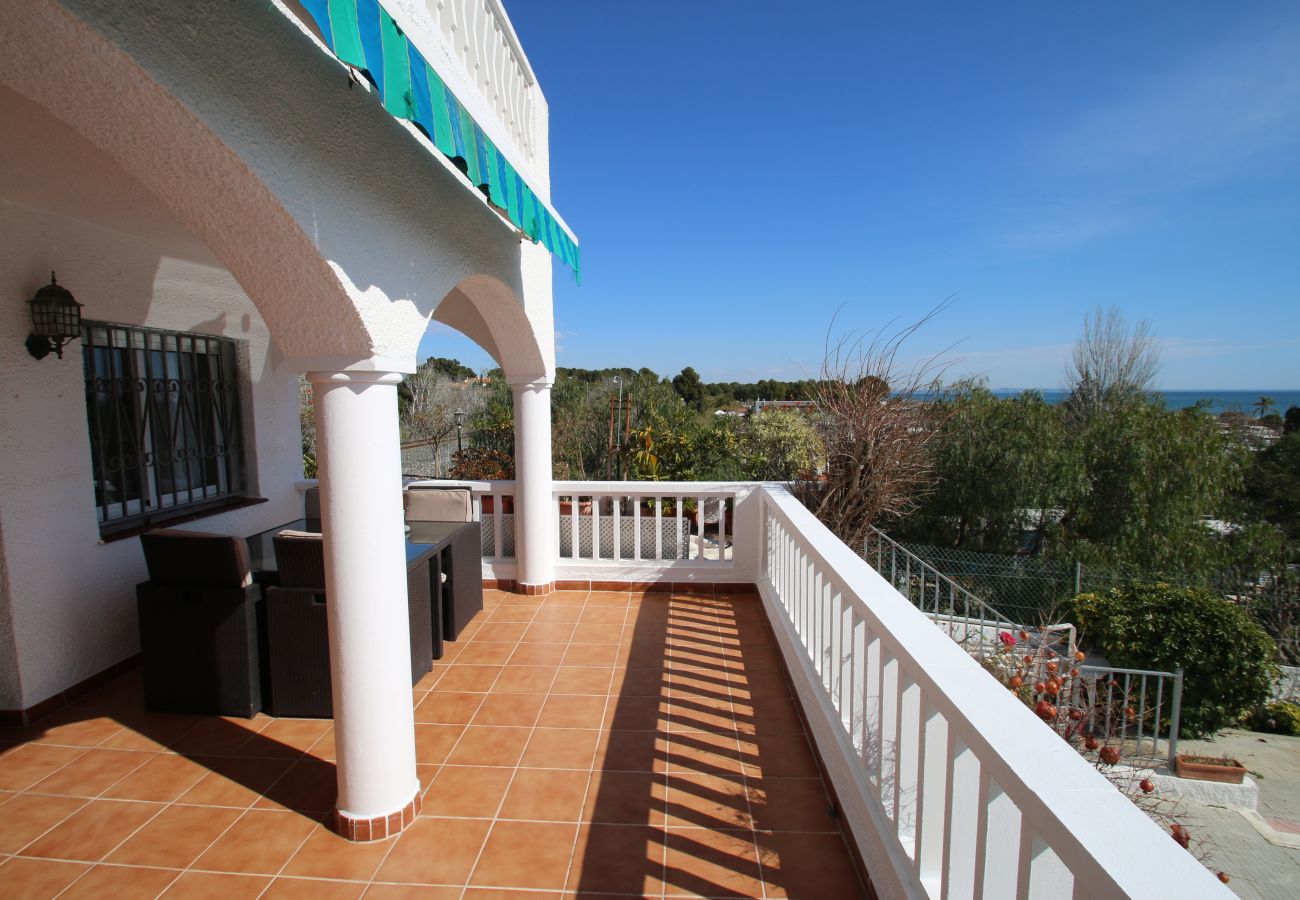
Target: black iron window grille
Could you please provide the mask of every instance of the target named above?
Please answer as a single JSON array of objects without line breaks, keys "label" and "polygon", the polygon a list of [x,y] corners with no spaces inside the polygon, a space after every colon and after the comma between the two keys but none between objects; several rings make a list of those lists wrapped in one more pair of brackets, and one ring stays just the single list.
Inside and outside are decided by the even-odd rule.
[{"label": "black iron window grille", "polygon": [[242,493],[245,487],[244,451],[239,399],[239,377],[235,341],[223,338],[87,321],[83,333],[83,354],[95,497],[101,530],[106,533],[169,517],[181,511],[213,504]]}]

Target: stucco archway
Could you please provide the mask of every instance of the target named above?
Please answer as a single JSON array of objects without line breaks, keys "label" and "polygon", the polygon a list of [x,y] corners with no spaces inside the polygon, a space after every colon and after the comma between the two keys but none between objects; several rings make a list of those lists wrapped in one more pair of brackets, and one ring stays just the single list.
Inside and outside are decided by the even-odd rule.
[{"label": "stucco archway", "polygon": [[468,337],[490,354],[500,365],[507,380],[513,383],[542,379],[549,380],[554,371],[553,342],[550,334],[541,334],[524,309],[513,289],[493,276],[479,274],[467,278],[450,291],[434,311],[432,319],[458,331]]},{"label": "stucco archway", "polygon": [[[503,365],[535,376],[553,370],[549,253],[520,238],[449,165],[361,89],[350,89],[338,62],[312,46],[305,32],[275,7],[254,10],[217,2],[186,11],[108,0],[35,0],[14,10],[0,41],[0,81],[75,130],[137,182],[204,243],[256,304],[288,366],[302,370],[412,370],[423,327],[439,305],[455,290],[488,322],[493,336],[453,307],[446,312],[504,354]],[[239,66],[209,34],[240,42]]]},{"label": "stucco archway", "polygon": [[[205,243],[238,280],[260,312],[284,354],[356,356],[371,344],[360,315],[340,280],[277,198],[213,132],[124,53],[51,1],[35,0],[11,9],[0,64],[0,80],[74,129],[160,200],[171,213]],[[277,298],[310,298],[314,321],[303,318],[301,307]],[[331,323],[328,329],[318,328],[322,318]]]}]

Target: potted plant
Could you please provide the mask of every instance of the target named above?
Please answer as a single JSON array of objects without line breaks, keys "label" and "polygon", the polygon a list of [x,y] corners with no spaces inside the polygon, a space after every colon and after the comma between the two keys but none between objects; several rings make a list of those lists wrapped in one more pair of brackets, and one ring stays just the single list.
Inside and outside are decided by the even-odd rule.
[{"label": "potted plant", "polygon": [[[590,499],[585,500],[580,500],[578,504],[578,514],[581,516],[590,516],[592,513],[592,503]],[[571,499],[569,500],[561,500],[559,504],[559,511],[561,516],[571,516],[573,509],[573,504]]]},{"label": "potted plant", "polygon": [[[453,479],[479,481],[510,480],[514,478],[513,458],[504,452],[486,447],[475,447],[456,451],[453,455],[453,463],[448,476]],[[481,508],[483,516],[493,514],[495,510],[493,497],[489,495],[481,499]],[[513,497],[505,496],[503,500],[503,514],[513,514]]]},{"label": "potted plant", "polygon": [[1178,777],[1191,779],[1225,783],[1239,784],[1243,782],[1246,769],[1238,760],[1226,757],[1211,757],[1179,753],[1175,760],[1175,773]]}]

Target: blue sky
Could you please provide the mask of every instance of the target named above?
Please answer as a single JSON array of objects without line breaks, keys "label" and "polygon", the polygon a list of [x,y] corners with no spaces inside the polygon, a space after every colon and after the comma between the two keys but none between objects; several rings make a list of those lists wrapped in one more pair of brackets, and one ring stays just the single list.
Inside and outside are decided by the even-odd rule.
[{"label": "blue sky", "polygon": [[[1158,3],[781,2],[722,0],[648,4],[606,0],[508,0],[506,5],[550,103],[553,201],[582,241],[584,280],[578,287],[560,263],[554,269],[558,365],[648,367],[668,376],[691,364],[709,381],[815,376],[833,317],[835,335],[912,320],[953,294],[957,300],[908,345],[912,358],[948,351],[951,375],[984,374],[995,387],[1056,387],[1085,313],[1097,304],[1117,304],[1130,319],[1148,319],[1163,348],[1162,388],[1300,388],[1300,3],[1181,0]],[[468,340],[435,325],[421,349],[485,368],[491,360]]]}]

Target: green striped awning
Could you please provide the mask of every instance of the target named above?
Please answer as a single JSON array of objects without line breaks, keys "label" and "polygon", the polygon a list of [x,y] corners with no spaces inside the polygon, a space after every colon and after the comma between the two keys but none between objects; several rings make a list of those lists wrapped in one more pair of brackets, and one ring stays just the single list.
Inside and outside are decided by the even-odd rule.
[{"label": "green striped awning", "polygon": [[580,257],[577,242],[507,160],[377,0],[301,0],[335,55],[343,62],[363,71],[374,83],[388,113],[417,125],[438,149],[455,162],[488,196],[492,204],[505,212],[510,221],[570,267],[576,279],[580,277]]}]

